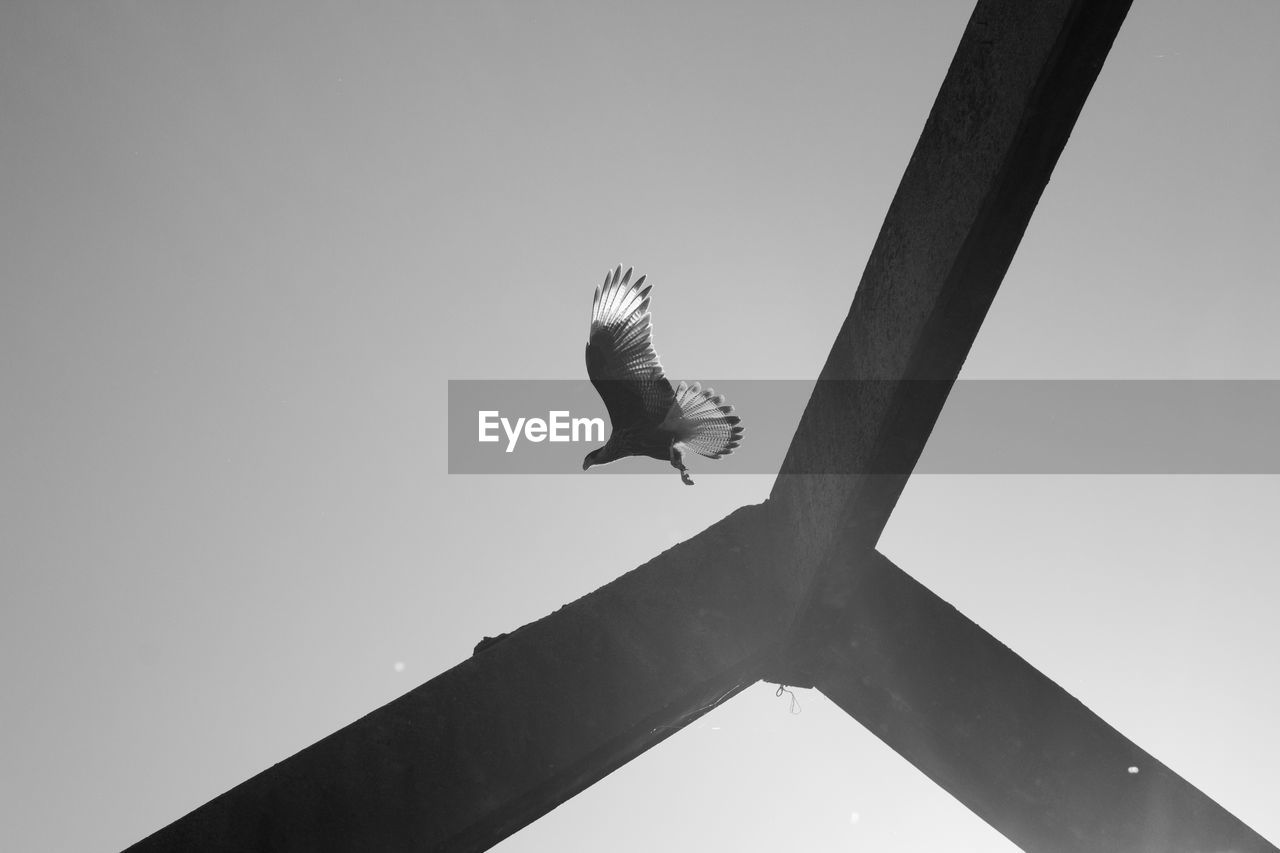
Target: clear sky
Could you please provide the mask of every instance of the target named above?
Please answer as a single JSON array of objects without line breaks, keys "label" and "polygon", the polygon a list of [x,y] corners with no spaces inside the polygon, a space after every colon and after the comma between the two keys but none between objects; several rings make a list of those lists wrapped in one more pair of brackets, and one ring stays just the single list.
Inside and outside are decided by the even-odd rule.
[{"label": "clear sky", "polygon": [[[808,378],[822,365],[971,8],[966,2],[621,3],[11,2],[0,4],[0,616],[0,820],[9,850],[117,850],[465,658],[477,640],[541,617],[768,491],[770,478],[703,474],[692,490],[665,476],[450,477],[445,470],[446,379],[579,377],[592,289],[608,266],[633,263],[654,282],[655,344],[674,378]],[[912,480],[880,544],[884,552],[1123,731],[1272,840],[1280,842],[1280,637],[1276,477],[928,477]],[[963,374],[987,378],[1280,378],[1277,278],[1280,6],[1270,0],[1138,0],[1074,132]],[[1010,845],[820,695],[800,691],[801,714],[758,685],[502,844],[498,850],[1011,850]]]}]

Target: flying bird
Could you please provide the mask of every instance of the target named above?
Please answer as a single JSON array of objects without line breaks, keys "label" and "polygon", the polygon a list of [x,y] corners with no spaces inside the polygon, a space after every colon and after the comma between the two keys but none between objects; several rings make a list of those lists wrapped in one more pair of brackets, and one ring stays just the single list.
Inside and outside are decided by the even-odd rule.
[{"label": "flying bird", "polygon": [[646,456],[671,462],[686,485],[694,485],[684,461],[688,450],[716,460],[738,448],[744,430],[732,406],[710,388],[680,382],[674,389],[666,376],[651,342],[650,286],[644,286],[645,275],[631,282],[632,268],[623,273],[620,266],[606,274],[603,284],[596,288],[586,352],[587,374],[606,405],[613,430],[605,445],[585,455],[583,470],[628,456]]}]

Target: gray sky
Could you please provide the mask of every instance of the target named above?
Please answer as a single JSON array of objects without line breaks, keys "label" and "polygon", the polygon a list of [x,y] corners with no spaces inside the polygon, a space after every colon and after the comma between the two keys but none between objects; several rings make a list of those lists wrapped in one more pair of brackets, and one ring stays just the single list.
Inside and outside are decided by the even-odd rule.
[{"label": "gray sky", "polygon": [[[0,819],[12,850],[117,850],[466,657],[477,640],[543,616],[769,490],[769,477],[702,475],[692,490],[671,476],[451,477],[446,473],[444,398],[447,378],[577,378],[594,284],[619,261],[651,275],[657,351],[674,378],[807,378],[818,372],[971,9],[963,2],[660,4],[15,2],[0,4],[0,555],[5,593],[0,599]],[[1280,111],[1275,96],[1280,7],[1270,0],[1138,0],[1087,105],[964,370],[970,378],[1280,378],[1279,294],[1269,253],[1280,227]],[[1280,684],[1275,477],[929,477],[912,480],[880,545],[886,554],[1265,836],[1279,841]],[[801,691],[801,715],[758,685],[499,846],[502,851],[704,849],[1005,851],[1012,846],[817,694]]]}]

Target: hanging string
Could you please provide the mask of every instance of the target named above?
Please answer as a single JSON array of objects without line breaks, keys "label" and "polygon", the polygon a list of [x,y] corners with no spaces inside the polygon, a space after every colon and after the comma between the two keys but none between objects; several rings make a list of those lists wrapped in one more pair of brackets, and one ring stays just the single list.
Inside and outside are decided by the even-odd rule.
[{"label": "hanging string", "polygon": [[790,703],[789,714],[796,715],[802,713],[802,709],[795,694],[784,685],[780,684],[775,694],[776,697],[780,697],[785,693],[789,695],[790,699]]}]

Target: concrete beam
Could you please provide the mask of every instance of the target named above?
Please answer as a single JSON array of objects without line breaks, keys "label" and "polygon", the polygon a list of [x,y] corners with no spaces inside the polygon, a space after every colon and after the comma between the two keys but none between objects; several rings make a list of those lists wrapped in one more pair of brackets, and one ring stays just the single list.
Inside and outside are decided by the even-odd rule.
[{"label": "concrete beam", "polygon": [[1275,847],[1191,784],[1129,740],[1035,668],[878,553],[866,552],[843,572],[833,573],[817,596],[809,642],[808,678],[824,693],[914,765],[1021,848],[1034,853],[1191,853],[1207,851],[1276,852]]},{"label": "concrete beam", "polygon": [[831,551],[834,538],[851,536],[868,548],[874,545],[930,433],[1006,271],[1036,205],[1129,8],[1129,0],[979,0],[969,22],[879,234],[846,319],[828,356],[771,495],[789,520],[794,586],[807,589]]},{"label": "concrete beam", "polygon": [[757,680],[767,658],[774,654],[792,616],[774,581],[781,556],[768,543],[781,539],[764,507],[748,506],[609,584],[538,621],[488,643],[471,658],[394,701],[245,782],[128,849],[134,853],[194,853],[198,851],[477,851],[487,849]]}]

